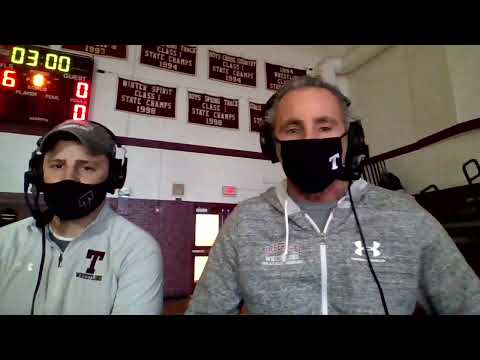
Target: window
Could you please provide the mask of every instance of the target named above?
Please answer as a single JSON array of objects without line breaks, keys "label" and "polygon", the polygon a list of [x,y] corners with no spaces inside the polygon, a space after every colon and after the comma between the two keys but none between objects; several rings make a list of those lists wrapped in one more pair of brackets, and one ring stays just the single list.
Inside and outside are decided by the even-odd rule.
[{"label": "window", "polygon": [[193,281],[194,285],[200,278],[208,259],[208,254],[216,239],[220,228],[223,224],[229,214],[233,209],[235,205],[233,204],[213,204],[197,203],[196,207],[195,228],[195,237],[193,249],[192,249],[194,265]]},{"label": "window", "polygon": [[220,216],[217,214],[200,214],[196,213],[195,234],[195,246],[199,247],[204,246],[212,247],[219,230],[219,224]]},{"label": "window", "polygon": [[208,259],[208,256],[195,256],[194,270],[194,281],[196,282],[199,280],[205,266]]}]

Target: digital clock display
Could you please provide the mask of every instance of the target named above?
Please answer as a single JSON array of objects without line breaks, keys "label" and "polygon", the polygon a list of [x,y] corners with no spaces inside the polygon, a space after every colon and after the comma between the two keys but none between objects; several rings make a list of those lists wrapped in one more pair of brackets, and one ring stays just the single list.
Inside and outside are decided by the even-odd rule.
[{"label": "digital clock display", "polygon": [[51,52],[45,52],[39,53],[41,51],[29,48],[14,46],[10,54],[10,63],[18,65],[24,65],[33,68],[41,68],[47,71],[49,70],[56,71],[54,70],[67,73],[71,70],[71,56],[67,55],[61,55]]},{"label": "digital clock display", "polygon": [[0,131],[6,123],[10,126],[20,124],[40,125],[50,127],[68,119],[84,120],[88,119],[93,69],[93,57],[68,53],[40,46],[0,45]]}]

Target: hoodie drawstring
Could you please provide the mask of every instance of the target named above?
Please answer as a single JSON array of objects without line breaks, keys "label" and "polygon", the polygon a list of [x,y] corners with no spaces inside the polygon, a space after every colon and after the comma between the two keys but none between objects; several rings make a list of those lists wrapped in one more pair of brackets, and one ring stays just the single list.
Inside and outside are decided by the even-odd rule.
[{"label": "hoodie drawstring", "polygon": [[288,253],[289,239],[289,233],[288,214],[288,201],[289,200],[285,199],[284,206],[285,226],[285,233],[286,231],[285,240],[285,247],[284,252],[282,255],[282,261],[285,262],[286,262],[287,255]]}]

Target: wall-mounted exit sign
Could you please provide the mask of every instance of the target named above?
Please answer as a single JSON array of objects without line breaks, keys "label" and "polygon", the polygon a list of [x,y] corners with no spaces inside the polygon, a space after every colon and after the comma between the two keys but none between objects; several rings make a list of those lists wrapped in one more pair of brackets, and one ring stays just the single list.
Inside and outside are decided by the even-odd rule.
[{"label": "wall-mounted exit sign", "polygon": [[223,191],[223,196],[226,196],[233,197],[237,195],[237,191],[236,187],[229,185],[225,186],[224,185],[222,189]]}]

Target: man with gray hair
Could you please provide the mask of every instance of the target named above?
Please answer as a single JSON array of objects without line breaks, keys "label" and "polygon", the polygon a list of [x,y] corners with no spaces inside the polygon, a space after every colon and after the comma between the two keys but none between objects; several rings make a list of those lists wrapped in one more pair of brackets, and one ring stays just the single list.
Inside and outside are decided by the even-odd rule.
[{"label": "man with gray hair", "polygon": [[280,161],[288,179],[258,196],[239,203],[222,228],[210,253],[206,267],[196,287],[187,314],[238,314],[242,301],[250,314],[413,314],[418,301],[429,313],[450,314],[480,314],[480,282],[442,226],[409,196],[371,185],[360,178],[362,160],[368,155],[368,146],[364,143],[363,131],[358,121],[349,121],[349,100],[334,86],[314,77],[295,78],[269,100],[263,128],[260,136],[263,153],[273,162]]}]

